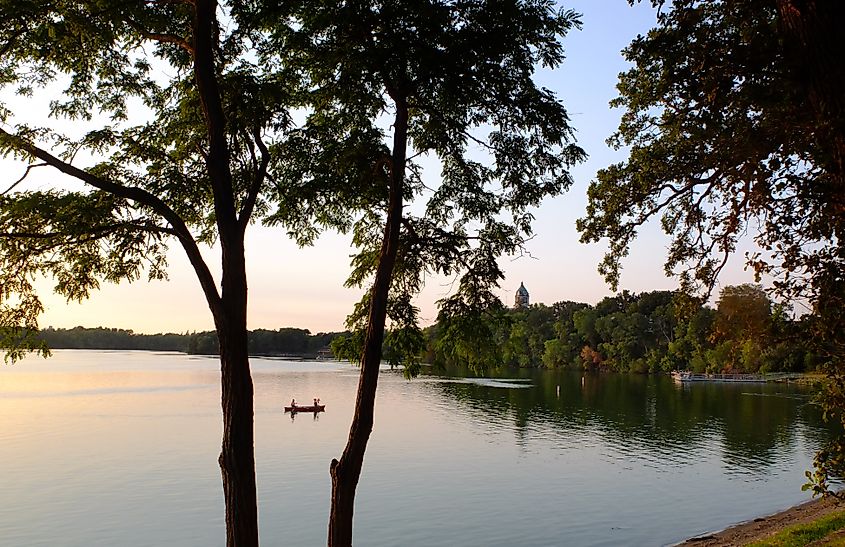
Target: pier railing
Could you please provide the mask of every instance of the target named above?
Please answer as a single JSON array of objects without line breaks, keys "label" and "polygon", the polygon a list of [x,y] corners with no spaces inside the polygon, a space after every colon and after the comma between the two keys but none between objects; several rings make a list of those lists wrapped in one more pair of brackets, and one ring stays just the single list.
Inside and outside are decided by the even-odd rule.
[{"label": "pier railing", "polygon": [[771,373],[763,374],[741,373],[698,373],[686,371],[675,371],[671,373],[675,380],[683,382],[705,381],[716,382],[769,382],[786,381],[800,377],[800,374],[792,373]]}]

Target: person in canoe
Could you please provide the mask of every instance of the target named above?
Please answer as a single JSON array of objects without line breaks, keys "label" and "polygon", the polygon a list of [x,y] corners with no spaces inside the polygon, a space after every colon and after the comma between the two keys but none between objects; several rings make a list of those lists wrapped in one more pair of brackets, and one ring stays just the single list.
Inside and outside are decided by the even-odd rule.
[{"label": "person in canoe", "polygon": [[314,398],[313,401],[313,405],[315,409],[317,408],[319,399],[318,398]]},{"label": "person in canoe", "polygon": [[290,405],[292,409],[296,408],[296,403],[295,398],[291,400],[291,405]]}]

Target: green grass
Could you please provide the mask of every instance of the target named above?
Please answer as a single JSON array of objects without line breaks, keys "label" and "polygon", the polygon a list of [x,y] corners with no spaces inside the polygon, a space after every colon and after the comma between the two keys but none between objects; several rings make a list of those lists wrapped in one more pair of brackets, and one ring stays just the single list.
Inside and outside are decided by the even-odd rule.
[{"label": "green grass", "polygon": [[[820,518],[809,523],[791,526],[786,528],[769,538],[750,544],[753,547],[798,547],[807,545],[815,541],[822,539],[839,530],[845,529],[845,511],[841,511]],[[845,545],[845,537],[838,537],[825,545],[836,545],[841,546]]]}]

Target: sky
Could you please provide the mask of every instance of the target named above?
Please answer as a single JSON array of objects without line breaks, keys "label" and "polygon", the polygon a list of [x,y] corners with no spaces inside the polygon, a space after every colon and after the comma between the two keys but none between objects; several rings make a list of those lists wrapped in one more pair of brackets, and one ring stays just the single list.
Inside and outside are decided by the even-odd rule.
[{"label": "sky", "polygon": [[[581,245],[574,221],[585,214],[587,187],[599,169],[625,159],[625,152],[610,150],[605,141],[617,127],[622,111],[609,108],[608,103],[615,95],[617,75],[628,68],[620,50],[655,24],[656,12],[647,1],[631,7],[626,0],[572,0],[562,5],[583,14],[583,30],[570,33],[563,41],[568,59],[555,70],[538,72],[537,82],[556,92],[569,111],[579,145],[589,154],[589,159],[571,170],[575,183],[566,194],[547,200],[535,211],[534,238],[528,243],[529,256],[500,259],[506,276],[498,293],[506,305],[512,304],[515,292],[522,281],[530,292],[531,302],[550,304],[567,299],[593,304],[612,293],[596,269],[605,251],[605,244]],[[299,327],[314,333],[343,330],[345,317],[362,294],[359,289],[344,288],[352,250],[349,236],[331,233],[323,235],[313,247],[299,249],[282,231],[254,225],[248,232],[246,244],[249,279],[249,329]],[[38,284],[46,310],[39,320],[41,327],[70,328],[75,326],[123,328],[145,333],[213,330],[212,318],[193,272],[180,247],[174,244],[168,257],[169,281],[106,284],[82,303],[68,302],[50,292],[52,285],[47,279]],[[677,288],[677,279],[665,276],[663,268],[668,241],[656,221],[644,226],[623,266],[620,288],[635,292]],[[424,326],[436,319],[436,301],[448,294],[453,287],[450,279],[431,278],[416,301]],[[730,260],[721,277],[721,286],[752,282],[754,275],[746,271],[741,253]],[[22,175],[26,164],[0,159],[0,186],[12,182]],[[42,171],[29,182],[28,189],[48,188],[54,177]],[[43,106],[34,101],[19,105],[26,115],[37,117]],[[210,266],[219,268],[219,255],[212,249],[206,252]]]}]

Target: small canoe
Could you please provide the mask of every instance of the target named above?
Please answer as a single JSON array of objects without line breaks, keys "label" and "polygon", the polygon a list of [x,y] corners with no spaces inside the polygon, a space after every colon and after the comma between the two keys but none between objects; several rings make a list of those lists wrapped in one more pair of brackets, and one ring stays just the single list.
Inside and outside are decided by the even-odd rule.
[{"label": "small canoe", "polygon": [[300,412],[323,412],[325,408],[325,405],[300,406],[298,405],[294,407],[286,406],[284,408],[285,412],[289,412],[293,413]]}]

